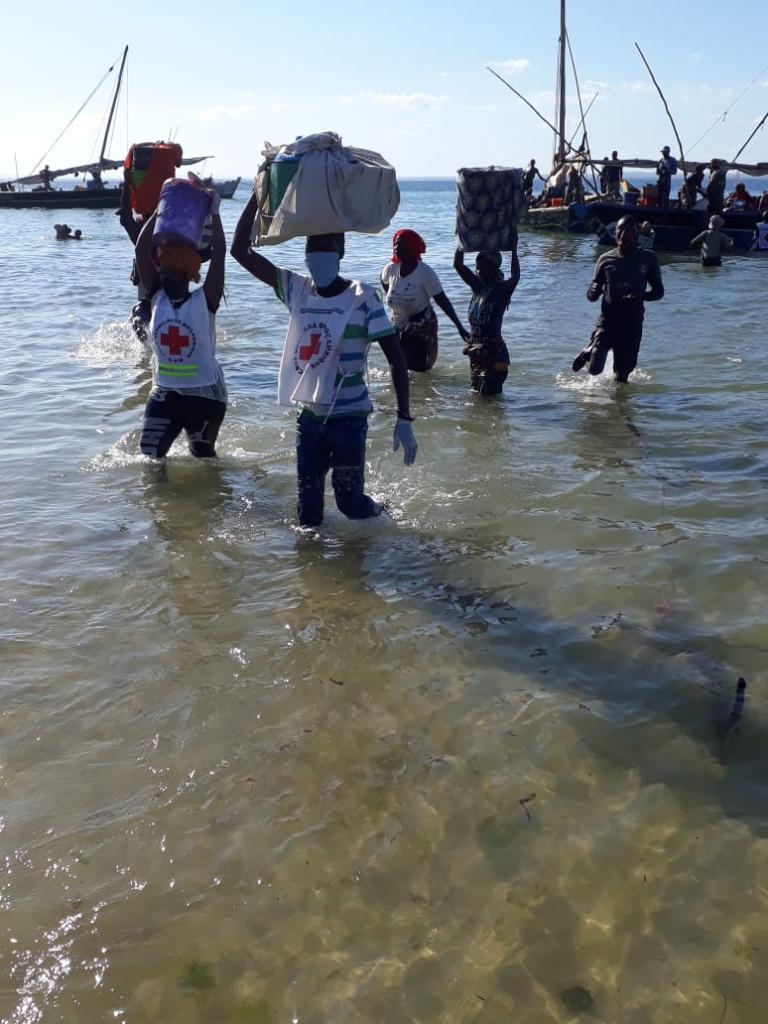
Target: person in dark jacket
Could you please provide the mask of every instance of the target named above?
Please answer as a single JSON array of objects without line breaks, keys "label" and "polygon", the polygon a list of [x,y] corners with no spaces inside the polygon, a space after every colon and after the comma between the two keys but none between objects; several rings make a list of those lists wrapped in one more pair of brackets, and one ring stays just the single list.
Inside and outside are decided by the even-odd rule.
[{"label": "person in dark jacket", "polygon": [[710,170],[706,191],[706,195],[708,202],[708,213],[720,215],[723,211],[727,172],[725,168],[721,167],[717,160],[713,160],[710,165],[709,172]]},{"label": "person in dark jacket", "polygon": [[671,187],[671,180],[673,172],[670,157],[670,146],[665,146],[661,151],[662,155],[661,160],[658,162],[656,171],[657,175],[657,205],[661,208],[667,208],[669,205],[669,199]]},{"label": "person in dark jacket", "polygon": [[657,256],[653,251],[639,248],[637,223],[632,216],[624,216],[617,222],[616,233],[617,247],[600,257],[597,262],[593,279],[587,291],[587,297],[592,303],[602,296],[601,312],[589,343],[574,359],[572,369],[577,372],[588,364],[589,372],[592,376],[602,374],[609,351],[613,350],[614,372],[617,383],[626,383],[630,373],[635,369],[642,337],[645,301],[658,301],[665,295]]}]

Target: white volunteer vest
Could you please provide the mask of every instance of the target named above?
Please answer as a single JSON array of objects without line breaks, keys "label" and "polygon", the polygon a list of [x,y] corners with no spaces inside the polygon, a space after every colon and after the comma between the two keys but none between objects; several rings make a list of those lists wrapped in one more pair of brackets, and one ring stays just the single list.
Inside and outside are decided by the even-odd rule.
[{"label": "white volunteer vest", "polygon": [[291,318],[286,336],[278,380],[278,401],[281,407],[288,407],[294,403],[332,406],[336,397],[336,379],[339,363],[341,343],[346,327],[355,308],[364,298],[364,285],[354,280],[344,292],[330,298],[319,296],[314,293],[310,282],[307,278],[301,292],[291,299]]},{"label": "white volunteer vest", "polygon": [[174,307],[163,288],[159,289],[152,298],[152,314],[150,324],[156,382],[161,387],[174,390],[212,385],[220,378],[220,371],[215,356],[215,318],[208,308],[203,287],[192,292],[187,300],[178,309]]},{"label": "white volunteer vest", "polygon": [[768,223],[759,222],[756,226],[758,235],[757,242],[757,249],[761,251],[768,250]]}]

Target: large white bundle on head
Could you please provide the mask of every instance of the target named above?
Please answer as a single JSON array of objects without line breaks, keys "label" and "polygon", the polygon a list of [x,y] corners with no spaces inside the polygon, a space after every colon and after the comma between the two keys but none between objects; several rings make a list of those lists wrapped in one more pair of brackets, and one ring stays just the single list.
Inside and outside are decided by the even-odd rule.
[{"label": "large white bundle on head", "polygon": [[[276,147],[266,142],[263,154],[265,160],[255,177],[255,187],[259,202],[259,211],[252,233],[252,241],[258,245],[276,244],[296,237],[337,232],[377,233],[388,226],[398,209],[400,196],[395,169],[379,153],[343,145],[340,136],[331,131],[299,138],[296,142]],[[299,158],[297,169],[276,211],[268,210],[270,166],[278,157]]]}]

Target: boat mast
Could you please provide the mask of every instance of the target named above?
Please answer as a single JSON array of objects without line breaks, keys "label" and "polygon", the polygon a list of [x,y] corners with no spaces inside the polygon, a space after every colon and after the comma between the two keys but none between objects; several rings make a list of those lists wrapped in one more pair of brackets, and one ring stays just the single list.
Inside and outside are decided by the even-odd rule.
[{"label": "boat mast", "polygon": [[566,92],[566,0],[560,0],[560,25],[558,67],[558,78],[557,89],[558,101],[557,122],[559,137],[556,141],[555,160],[556,164],[562,164],[565,160],[566,155],[565,148],[565,114]]},{"label": "boat mast", "polygon": [[122,59],[112,103],[107,123],[103,141],[99,159],[100,164],[103,161],[116,106],[118,100],[124,68],[128,51],[128,45],[126,45],[122,55]]}]

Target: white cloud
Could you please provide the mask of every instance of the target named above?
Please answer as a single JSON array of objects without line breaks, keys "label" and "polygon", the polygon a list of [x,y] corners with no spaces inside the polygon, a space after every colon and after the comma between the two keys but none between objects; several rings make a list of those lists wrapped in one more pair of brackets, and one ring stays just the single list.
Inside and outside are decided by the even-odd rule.
[{"label": "white cloud", "polygon": [[494,104],[483,104],[473,105],[465,104],[461,106],[462,110],[470,112],[495,112],[500,109],[498,105]]},{"label": "white cloud", "polygon": [[503,61],[491,61],[490,66],[511,75],[518,74],[530,67],[530,61],[525,58],[515,58]]},{"label": "white cloud", "polygon": [[365,91],[360,91],[359,97],[385,107],[398,107],[405,110],[421,108],[434,109],[442,107],[451,99],[446,95],[435,95],[421,92],[403,93],[396,93]]},{"label": "white cloud", "polygon": [[283,113],[292,109],[290,104],[283,102],[276,102],[271,104],[262,106],[250,104],[238,104],[229,106],[215,105],[198,111],[197,115],[200,120],[207,121],[217,120],[226,118],[236,120],[246,118],[255,113]]},{"label": "white cloud", "polygon": [[694,63],[699,63],[702,58],[701,54],[695,52],[688,54],[688,58],[689,62]]},{"label": "white cloud", "polygon": [[630,82],[624,83],[624,87],[631,93],[638,94],[651,93],[655,91],[653,84],[644,80],[635,80]]}]

